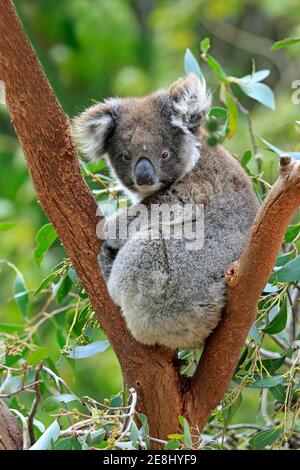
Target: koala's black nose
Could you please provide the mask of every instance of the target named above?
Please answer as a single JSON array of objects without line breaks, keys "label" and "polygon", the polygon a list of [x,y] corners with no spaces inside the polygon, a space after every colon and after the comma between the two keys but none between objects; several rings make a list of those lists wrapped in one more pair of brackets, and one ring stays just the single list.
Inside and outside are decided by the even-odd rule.
[{"label": "koala's black nose", "polygon": [[153,166],[149,160],[145,159],[140,159],[137,163],[134,169],[134,176],[136,184],[140,186],[145,185],[153,186],[156,182],[156,177],[155,170]]}]

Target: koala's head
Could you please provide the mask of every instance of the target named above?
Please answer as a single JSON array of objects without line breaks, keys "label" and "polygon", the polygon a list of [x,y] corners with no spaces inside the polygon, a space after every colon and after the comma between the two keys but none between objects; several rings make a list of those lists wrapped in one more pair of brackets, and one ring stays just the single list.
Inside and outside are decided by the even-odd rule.
[{"label": "koala's head", "polygon": [[193,168],[199,159],[200,155],[199,129],[202,119],[209,109],[211,98],[204,81],[199,80],[196,75],[192,74],[184,78],[180,79],[171,85],[169,89],[157,91],[145,97],[139,98],[110,99],[89,108],[75,119],[75,131],[83,153],[90,161],[95,161],[105,154],[109,165],[120,182],[129,192],[134,193],[143,198],[179,180]]}]

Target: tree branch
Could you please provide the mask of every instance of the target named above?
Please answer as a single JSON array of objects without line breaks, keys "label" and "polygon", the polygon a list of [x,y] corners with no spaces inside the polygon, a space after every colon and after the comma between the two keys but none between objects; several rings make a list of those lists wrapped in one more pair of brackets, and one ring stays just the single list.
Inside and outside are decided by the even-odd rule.
[{"label": "tree branch", "polygon": [[228,285],[228,297],[222,321],[207,341],[200,361],[192,382],[191,393],[187,400],[186,406],[187,412],[193,420],[202,429],[206,423],[211,410],[216,406],[225,392],[231,379],[243,345],[250,329],[256,317],[258,300],[270,276],[287,227],[293,214],[300,204],[300,162],[292,160],[288,157],[282,157],[280,163],[280,176],[268,195],[264,205],[260,208],[253,225],[246,248],[239,261],[233,263],[227,271],[226,278]]}]

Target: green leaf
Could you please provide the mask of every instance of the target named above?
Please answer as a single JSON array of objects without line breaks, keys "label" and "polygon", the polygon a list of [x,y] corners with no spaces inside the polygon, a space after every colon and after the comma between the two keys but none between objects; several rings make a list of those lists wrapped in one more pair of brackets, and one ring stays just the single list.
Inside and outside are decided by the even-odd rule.
[{"label": "green leaf", "polygon": [[191,448],[192,446],[192,440],[191,436],[190,429],[188,422],[183,416],[179,416],[178,419],[183,429],[184,433],[184,443],[186,447]]},{"label": "green leaf", "polygon": [[247,165],[251,159],[252,155],[252,154],[251,150],[246,150],[241,158],[241,163],[244,168],[248,167],[247,166]]},{"label": "green leaf", "polygon": [[90,357],[100,352],[102,352],[106,350],[110,345],[109,341],[105,340],[101,341],[97,341],[89,344],[85,346],[77,346],[73,349],[71,350],[67,356],[68,357],[72,359],[80,359]]},{"label": "green leaf", "polygon": [[211,69],[215,72],[216,76],[223,81],[225,81],[227,80],[227,76],[222,67],[217,61],[217,60],[213,58],[210,54],[206,54],[205,58],[206,58],[207,63]]},{"label": "green leaf", "polygon": [[82,447],[80,443],[77,438],[72,436],[73,437],[67,437],[60,440],[54,444],[53,449],[56,450],[60,451],[75,450],[82,450]]},{"label": "green leaf", "polygon": [[52,411],[57,409],[60,408],[62,403],[68,403],[79,400],[75,395],[71,394],[59,394],[50,397],[46,399],[43,403],[42,408],[46,411]]},{"label": "green leaf", "polygon": [[209,117],[214,117],[218,119],[219,118],[227,118],[228,113],[226,108],[215,106],[217,107],[212,107],[209,112]]},{"label": "green leaf", "polygon": [[240,394],[234,403],[233,403],[228,407],[224,410],[224,426],[226,427],[231,421],[233,417],[237,411],[239,409],[242,402],[242,394]]},{"label": "green leaf", "polygon": [[1,222],[0,225],[0,232],[5,231],[7,231],[11,229],[16,226],[16,223],[10,222]]},{"label": "green leaf", "polygon": [[172,439],[166,443],[164,447],[164,449],[169,450],[174,450],[179,448],[180,446],[180,441],[179,441],[176,439]]},{"label": "green leaf", "polygon": [[44,225],[38,232],[36,236],[36,246],[34,254],[35,260],[39,267],[44,256],[56,239],[57,235],[54,228],[52,224],[48,224]]},{"label": "green leaf", "polygon": [[110,402],[110,406],[113,407],[121,407],[123,403],[122,399],[120,395],[117,395],[113,397]]},{"label": "green leaf", "polygon": [[[264,367],[270,374],[274,375],[277,370],[283,365],[286,357],[286,355],[284,355],[275,359],[266,359],[262,360],[262,363]],[[258,366],[259,368],[259,363]]]},{"label": "green leaf", "polygon": [[264,374],[262,379],[260,376],[255,376],[255,382],[249,385],[250,388],[270,388],[283,383],[285,379],[281,376],[274,376],[266,378]]},{"label": "green leaf", "polygon": [[173,434],[169,434],[167,437],[170,439],[172,439],[183,440],[184,438],[184,434],[175,433],[171,433]]},{"label": "green leaf", "polygon": [[0,331],[4,333],[14,333],[23,331],[26,325],[15,324],[7,323],[0,323]]},{"label": "green leaf", "polygon": [[59,285],[59,286],[56,293],[56,300],[59,305],[65,298],[71,290],[73,285],[73,281],[72,280],[67,273],[66,273]]},{"label": "green leaf", "polygon": [[149,430],[149,426],[147,418],[144,414],[140,413],[139,412],[139,417],[142,424],[141,433],[141,434],[145,439],[146,444],[148,450],[150,447]]},{"label": "green leaf", "polygon": [[46,347],[40,347],[33,351],[31,352],[28,357],[27,362],[28,365],[34,366],[38,364],[40,362],[48,355],[48,351]]},{"label": "green leaf", "polygon": [[47,287],[49,283],[54,282],[52,283],[57,283],[59,279],[59,275],[57,274],[52,273],[46,277],[37,288],[34,293],[34,296],[37,296],[43,289]]},{"label": "green leaf", "polygon": [[89,446],[93,446],[101,443],[104,439],[106,435],[106,433],[105,429],[101,428],[101,429],[95,431],[91,431],[88,435],[87,440],[87,444],[88,442]]},{"label": "green leaf", "polygon": [[31,448],[28,450],[46,450],[51,448],[51,443],[56,441],[58,439],[60,432],[60,427],[57,421],[54,421],[47,429]]},{"label": "green leaf", "polygon": [[300,224],[295,224],[297,225],[290,225],[287,230],[285,236],[285,243],[290,243],[294,240],[299,236],[300,228]]},{"label": "green leaf", "polygon": [[260,450],[265,448],[265,447],[270,445],[278,439],[282,434],[282,430],[279,428],[273,428],[275,429],[270,429],[262,431],[257,432],[249,441],[250,446],[254,449],[256,450]]},{"label": "green leaf", "polygon": [[290,37],[292,38],[288,38],[275,42],[271,48],[272,51],[288,47],[292,45],[298,44],[300,41],[300,37]]},{"label": "green leaf", "polygon": [[261,329],[265,333],[272,334],[276,334],[280,332],[285,329],[287,321],[287,302],[286,297],[283,302],[277,315],[272,319],[268,325]]},{"label": "green leaf", "polygon": [[281,157],[282,156],[288,156],[295,159],[300,159],[300,152],[290,152],[284,151],[275,146],[264,139],[262,137],[258,136],[263,143],[272,151]]},{"label": "green leaf", "polygon": [[201,51],[205,54],[207,53],[210,47],[210,39],[211,38],[207,37],[200,42],[200,47]]},{"label": "green leaf", "polygon": [[16,276],[13,289],[14,293],[14,297],[21,313],[26,317],[28,313],[29,299],[29,297],[27,289],[25,283],[24,278],[21,272],[18,272]]},{"label": "green leaf", "polygon": [[89,302],[80,312],[78,316],[78,321],[83,321],[87,319],[87,316],[90,310],[91,310],[91,306]]},{"label": "green leaf", "polygon": [[273,274],[274,278],[277,282],[295,282],[299,280],[300,280],[300,256],[298,256],[278,270]]},{"label": "green leaf", "polygon": [[270,388],[270,392],[272,393],[276,400],[280,402],[280,403],[284,403],[286,398],[286,390],[284,386],[280,384],[278,385]]},{"label": "green leaf", "polygon": [[288,263],[290,261],[295,258],[295,252],[293,249],[291,252],[281,255],[278,256],[276,260],[276,267],[282,267]]},{"label": "green leaf", "polygon": [[184,68],[185,72],[187,75],[193,73],[198,76],[201,80],[204,80],[204,78],[199,64],[195,57],[192,53],[190,49],[186,49],[184,60]]},{"label": "green leaf", "polygon": [[230,139],[233,137],[237,129],[238,117],[238,110],[236,104],[234,100],[231,96],[230,94],[226,93],[225,98],[226,104],[228,111],[228,123],[230,130],[228,137]]}]

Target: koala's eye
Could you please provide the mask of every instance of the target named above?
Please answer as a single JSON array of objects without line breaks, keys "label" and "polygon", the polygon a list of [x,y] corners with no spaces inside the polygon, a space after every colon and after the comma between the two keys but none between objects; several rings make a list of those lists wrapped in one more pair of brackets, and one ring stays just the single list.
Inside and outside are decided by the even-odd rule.
[{"label": "koala's eye", "polygon": [[123,161],[127,163],[130,162],[131,158],[130,155],[126,154],[122,154],[121,157]]},{"label": "koala's eye", "polygon": [[169,152],[166,150],[162,152],[161,157],[162,160],[165,160],[169,158]]}]

